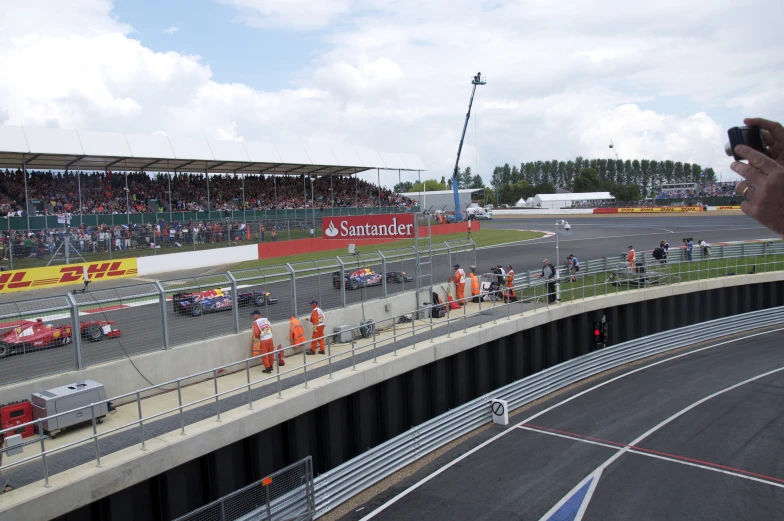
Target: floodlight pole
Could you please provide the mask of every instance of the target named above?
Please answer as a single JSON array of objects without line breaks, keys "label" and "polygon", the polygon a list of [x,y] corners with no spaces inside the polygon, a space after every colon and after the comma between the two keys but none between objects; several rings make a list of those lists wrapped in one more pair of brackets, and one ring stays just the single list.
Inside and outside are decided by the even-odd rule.
[{"label": "floodlight pole", "polygon": [[459,198],[458,185],[459,161],[466,132],[477,85],[486,85],[486,80],[482,79],[481,73],[477,73],[477,75],[472,78],[472,93],[470,98],[468,110],[466,116],[457,154],[457,157],[452,179],[455,208],[455,219],[457,223],[462,220],[462,215]]}]

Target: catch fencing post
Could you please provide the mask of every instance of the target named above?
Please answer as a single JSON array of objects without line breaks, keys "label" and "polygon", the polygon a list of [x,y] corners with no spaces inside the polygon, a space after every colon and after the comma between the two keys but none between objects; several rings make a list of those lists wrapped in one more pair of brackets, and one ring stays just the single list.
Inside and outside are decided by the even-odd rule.
[{"label": "catch fencing post", "polygon": [[382,260],[382,284],[384,298],[388,296],[387,285],[387,261],[382,251],[377,251]]},{"label": "catch fencing post", "polygon": [[290,274],[291,278],[291,284],[292,312],[292,316],[297,316],[297,302],[296,283],[295,272],[289,263],[286,263],[286,267]]},{"label": "catch fencing post", "polygon": [[166,310],[166,293],[160,281],[155,281],[154,283],[157,288],[159,292],[159,301],[161,313],[162,326],[163,344],[164,349],[169,349],[169,341],[168,322]]},{"label": "catch fencing post", "polygon": [[234,333],[240,333],[239,310],[239,300],[237,284],[236,280],[230,271],[225,272],[230,279],[231,285],[232,311],[234,322]]},{"label": "catch fencing post", "polygon": [[79,306],[73,294],[67,292],[66,296],[71,304],[71,329],[75,355],[75,362],[76,368],[80,370],[85,368],[84,367],[82,352],[81,337],[79,319]]},{"label": "catch fencing post", "polygon": [[340,275],[339,286],[341,294],[341,304],[344,309],[347,305],[346,300],[345,275],[345,265],[338,255],[336,259],[340,266]]},{"label": "catch fencing post", "polygon": [[477,261],[476,252],[476,245],[472,238],[467,239],[471,242],[471,244],[473,255],[473,260],[472,265],[476,265]]}]

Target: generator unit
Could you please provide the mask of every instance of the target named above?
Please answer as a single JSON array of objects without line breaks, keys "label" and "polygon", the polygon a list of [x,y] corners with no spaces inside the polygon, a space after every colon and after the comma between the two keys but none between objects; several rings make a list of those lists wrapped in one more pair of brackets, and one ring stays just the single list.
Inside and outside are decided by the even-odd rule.
[{"label": "generator unit", "polygon": [[[31,399],[34,419],[39,419],[65,412],[69,413],[42,421],[43,432],[54,438],[56,433],[72,426],[87,422],[91,422],[94,414],[97,423],[102,423],[109,409],[103,384],[90,380],[71,384],[32,394]],[[90,403],[104,402],[94,406],[91,412]]]},{"label": "generator unit", "polygon": [[339,343],[350,343],[353,338],[353,331],[351,325],[342,325],[333,327],[334,337],[334,342]]}]

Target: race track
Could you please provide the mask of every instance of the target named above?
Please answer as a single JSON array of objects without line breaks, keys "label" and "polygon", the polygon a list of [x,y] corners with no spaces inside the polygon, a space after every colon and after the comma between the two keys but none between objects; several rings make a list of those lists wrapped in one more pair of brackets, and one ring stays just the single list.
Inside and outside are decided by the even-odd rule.
[{"label": "race track", "polygon": [[[666,216],[615,217],[574,216],[567,218],[571,225],[569,233],[561,230],[560,241],[561,260],[572,253],[582,260],[619,256],[631,243],[638,251],[651,250],[662,240],[668,240],[675,249],[684,236],[712,242],[770,238],[773,234],[748,217],[741,215]],[[87,365],[159,349],[162,345],[162,318],[152,296],[123,301],[131,307],[118,306],[116,302],[102,306],[90,303],[93,298],[104,298],[113,293],[101,290],[117,286],[122,295],[131,295],[131,285],[148,284],[147,292],[152,290],[149,279],[136,278],[107,283],[95,282],[88,293],[78,296],[82,308],[94,311],[81,320],[113,320],[122,331],[122,337],[94,343],[83,341],[83,360]],[[66,347],[27,353],[0,360],[0,385],[75,368],[74,351]],[[478,272],[487,272],[493,266],[511,264],[517,272],[539,268],[544,257],[555,261],[555,237],[477,250]],[[232,333],[234,329],[231,312],[219,312],[196,317],[175,314],[171,302],[166,303],[170,345],[178,345],[202,339]],[[311,299],[318,300],[325,312],[341,306],[340,290],[333,288],[331,269],[297,283],[297,306],[299,315],[306,315]],[[0,295],[3,314],[13,310],[28,314],[52,306],[54,299],[50,298],[31,304],[20,299],[63,296],[63,289],[51,288]],[[291,294],[288,281],[255,285],[245,290],[269,291],[280,303],[261,309],[272,321],[287,320],[291,314]],[[555,218],[508,218],[482,222],[482,226],[495,229],[521,229],[555,231]],[[382,297],[382,288],[378,286],[346,292],[347,305]],[[452,270],[445,254],[435,259],[435,281],[444,285]],[[219,267],[169,274],[168,280],[218,273]],[[391,264],[388,269],[414,274],[415,266],[413,260]],[[410,291],[414,284],[389,282],[388,292]],[[250,327],[250,306],[240,312],[241,327]],[[52,323],[67,323],[67,313],[50,314]],[[216,286],[203,286],[204,291]]]},{"label": "race track", "polygon": [[782,455],[784,364],[784,331],[755,332],[682,350],[599,378],[585,381],[513,416],[508,427],[493,426],[429,463],[414,474],[372,498],[356,503],[342,521],[422,520],[439,521],[484,520],[618,520],[780,520],[784,511],[784,459]]}]

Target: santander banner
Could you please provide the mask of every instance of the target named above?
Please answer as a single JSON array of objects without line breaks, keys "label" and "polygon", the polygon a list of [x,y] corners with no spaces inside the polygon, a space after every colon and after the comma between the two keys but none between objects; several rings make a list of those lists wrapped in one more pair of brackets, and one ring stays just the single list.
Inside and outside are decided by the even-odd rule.
[{"label": "santander banner", "polygon": [[385,214],[377,215],[324,217],[322,221],[323,239],[374,239],[378,238],[387,239],[414,238],[414,214]]}]

